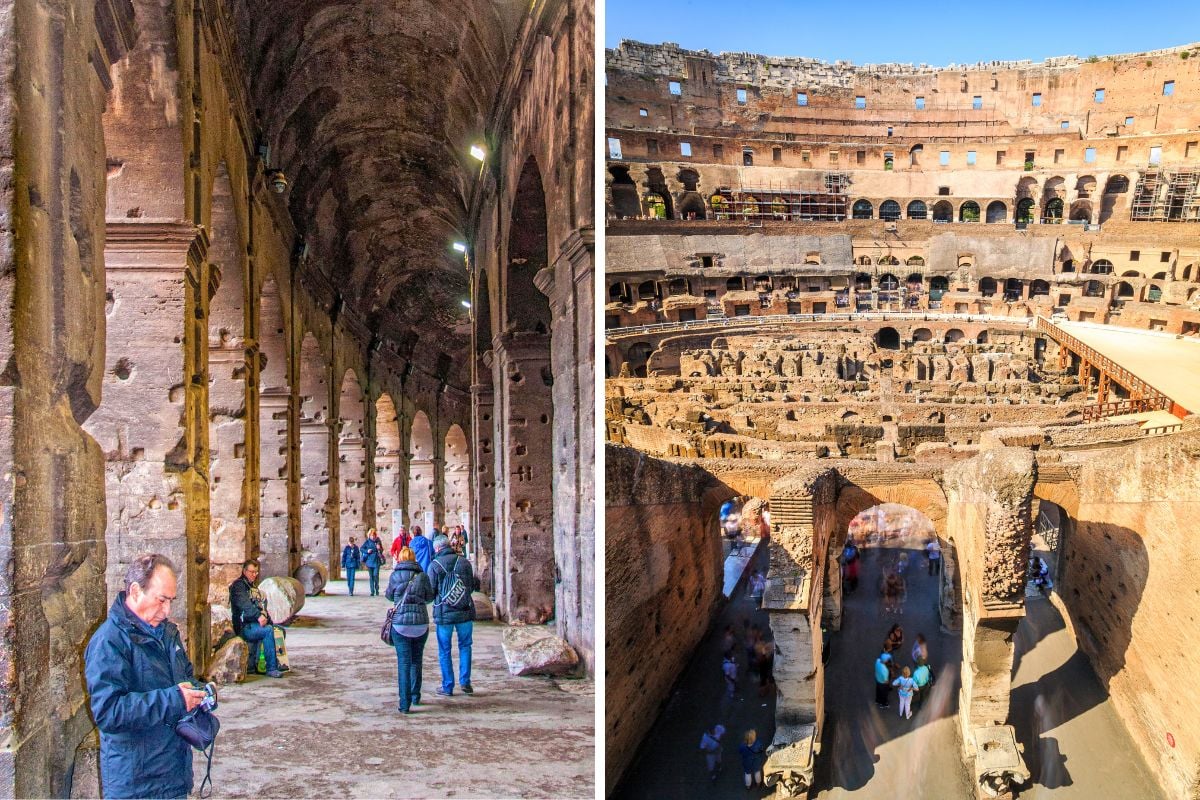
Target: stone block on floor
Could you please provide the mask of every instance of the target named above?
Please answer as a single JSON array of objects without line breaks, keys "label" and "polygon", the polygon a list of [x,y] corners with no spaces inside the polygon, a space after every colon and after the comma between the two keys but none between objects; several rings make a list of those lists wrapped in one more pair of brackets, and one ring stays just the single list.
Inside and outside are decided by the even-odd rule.
[{"label": "stone block on floor", "polygon": [[328,570],[326,566],[316,561],[307,561],[295,570],[293,576],[302,584],[305,596],[315,596],[322,593],[328,581]]},{"label": "stone block on floor", "polygon": [[537,675],[563,675],[573,672],[579,664],[578,654],[566,641],[555,635],[552,629],[544,626],[526,626],[518,625],[506,628],[503,634],[502,647],[510,674],[516,676]]},{"label": "stone block on floor", "polygon": [[248,656],[248,647],[246,641],[238,637],[229,640],[217,650],[211,661],[207,679],[220,685],[240,682],[245,679]]},{"label": "stone block on floor", "polygon": [[259,584],[259,588],[263,593],[267,602],[267,610],[271,620],[274,624],[285,625],[292,621],[303,607],[305,602],[305,588],[299,579],[287,577],[277,576],[265,579]]}]

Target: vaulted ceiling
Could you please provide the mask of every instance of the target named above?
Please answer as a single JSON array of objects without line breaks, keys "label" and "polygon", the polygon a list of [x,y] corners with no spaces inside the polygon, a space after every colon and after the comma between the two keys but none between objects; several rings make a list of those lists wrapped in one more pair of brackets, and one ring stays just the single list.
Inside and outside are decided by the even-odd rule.
[{"label": "vaulted ceiling", "polygon": [[414,344],[420,366],[433,371],[439,352],[450,356],[457,372],[449,381],[464,386],[467,342],[462,333],[468,282],[462,259],[449,245],[464,234],[467,203],[480,166],[467,152],[470,145],[480,140],[526,5],[512,0],[278,0],[269,3],[235,0],[235,25],[249,80],[250,98],[271,148],[272,166],[283,169],[289,179],[288,201],[291,214],[310,247],[308,282],[328,282],[343,299],[343,313],[354,315],[383,339]]}]

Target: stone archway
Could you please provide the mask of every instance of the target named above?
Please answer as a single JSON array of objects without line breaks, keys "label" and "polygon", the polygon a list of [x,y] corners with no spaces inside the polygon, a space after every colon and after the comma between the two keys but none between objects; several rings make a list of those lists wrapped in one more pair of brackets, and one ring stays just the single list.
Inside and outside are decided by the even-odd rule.
[{"label": "stone archway", "polygon": [[360,542],[365,539],[367,528],[372,522],[375,510],[366,505],[367,483],[367,440],[365,426],[365,406],[363,390],[353,370],[347,370],[343,377],[340,389],[338,446],[339,524],[331,543],[331,553],[341,553],[342,542],[353,536]]},{"label": "stone archway", "polygon": [[449,429],[445,438],[444,467],[444,524],[452,527],[459,524],[469,526],[469,482],[470,474],[466,435],[460,425],[454,424]]},{"label": "stone archway", "polygon": [[431,525],[437,525],[441,522],[435,518],[434,455],[434,440],[432,428],[428,415],[423,411],[418,411],[413,418],[410,439],[409,468],[409,517],[412,525],[419,525],[424,533],[429,533]]},{"label": "stone archway", "polygon": [[402,456],[400,426],[395,404],[387,393],[382,393],[376,402],[375,445],[374,467],[375,479],[375,523],[384,542],[390,547],[391,533],[394,528],[392,518],[394,509],[404,513],[402,494],[402,475],[405,465]]}]

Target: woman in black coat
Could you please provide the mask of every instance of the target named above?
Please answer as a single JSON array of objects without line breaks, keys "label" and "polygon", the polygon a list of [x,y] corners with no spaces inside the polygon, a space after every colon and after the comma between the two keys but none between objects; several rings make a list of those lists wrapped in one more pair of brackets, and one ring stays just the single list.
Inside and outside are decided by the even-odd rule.
[{"label": "woman in black coat", "polygon": [[407,547],[400,549],[397,562],[384,595],[397,606],[392,623],[392,639],[396,652],[398,672],[399,711],[408,714],[412,705],[419,705],[422,679],[422,658],[429,631],[427,604],[435,598],[429,578],[416,562],[413,551]]}]

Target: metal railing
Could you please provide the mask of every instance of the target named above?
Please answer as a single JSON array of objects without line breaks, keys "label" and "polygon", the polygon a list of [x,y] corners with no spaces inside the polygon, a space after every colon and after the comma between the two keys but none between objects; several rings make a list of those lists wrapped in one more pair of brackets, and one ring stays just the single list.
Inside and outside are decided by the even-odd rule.
[{"label": "metal railing", "polygon": [[922,311],[889,311],[883,312],[830,313],[822,314],[780,314],[728,317],[680,322],[659,323],[641,326],[609,328],[605,331],[606,338],[624,338],[664,332],[684,331],[712,327],[724,328],[733,327],[753,327],[759,325],[795,322],[880,321],[912,322],[917,321],[947,321],[1020,324],[1030,326],[1036,318],[1017,318],[993,315],[957,313],[929,313]]}]

